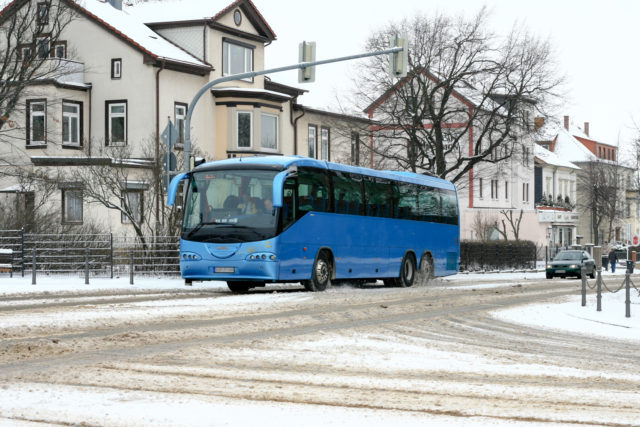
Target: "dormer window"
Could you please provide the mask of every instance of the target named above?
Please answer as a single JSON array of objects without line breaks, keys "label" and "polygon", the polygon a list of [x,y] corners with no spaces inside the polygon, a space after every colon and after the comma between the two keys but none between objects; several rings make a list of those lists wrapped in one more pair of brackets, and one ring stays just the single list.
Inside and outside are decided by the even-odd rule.
[{"label": "dormer window", "polygon": [[[253,50],[255,46],[225,39],[223,41],[223,76],[231,75],[249,72],[253,71]],[[242,79],[248,81],[253,81],[253,78]]]}]

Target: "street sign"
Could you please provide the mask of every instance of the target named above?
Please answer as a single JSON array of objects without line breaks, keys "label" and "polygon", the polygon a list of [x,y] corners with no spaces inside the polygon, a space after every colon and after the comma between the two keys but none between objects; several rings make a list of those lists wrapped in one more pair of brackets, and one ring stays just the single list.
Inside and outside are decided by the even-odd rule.
[{"label": "street sign", "polygon": [[161,135],[162,140],[170,151],[172,149],[179,137],[178,129],[175,127],[169,117],[168,123]]},{"label": "street sign", "polygon": [[162,166],[165,171],[175,171],[177,164],[177,160],[176,155],[172,152],[167,152],[163,157],[163,162]]}]

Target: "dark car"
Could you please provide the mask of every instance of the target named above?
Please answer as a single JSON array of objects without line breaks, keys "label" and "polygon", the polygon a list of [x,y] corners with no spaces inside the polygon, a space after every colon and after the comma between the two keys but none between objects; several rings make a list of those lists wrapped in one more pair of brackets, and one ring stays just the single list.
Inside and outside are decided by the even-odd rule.
[{"label": "dark car", "polygon": [[588,252],[580,250],[565,250],[558,253],[553,260],[546,265],[546,278],[550,279],[556,276],[564,277],[571,276],[581,277],[581,269],[584,264],[586,268],[586,272],[591,278],[595,278],[595,262]]}]

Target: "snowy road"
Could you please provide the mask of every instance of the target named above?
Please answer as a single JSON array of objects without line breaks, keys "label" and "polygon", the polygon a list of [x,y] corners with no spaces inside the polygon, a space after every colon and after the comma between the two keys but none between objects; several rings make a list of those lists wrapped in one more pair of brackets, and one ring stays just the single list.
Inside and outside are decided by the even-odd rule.
[{"label": "snowy road", "polygon": [[[301,419],[308,425],[423,425],[428,422],[470,425],[553,424],[640,425],[640,340],[601,337],[563,330],[552,330],[510,321],[495,313],[524,310],[525,305],[563,301],[579,295],[579,280],[497,279],[461,278],[408,289],[335,287],[323,293],[306,293],[298,286],[279,285],[245,295],[232,295],[221,285],[204,284],[188,288],[178,286],[106,289],[93,287],[7,293],[0,295],[0,425],[76,424],[121,426],[148,425],[298,425]],[[635,314],[640,316],[640,301],[635,297]]]}]

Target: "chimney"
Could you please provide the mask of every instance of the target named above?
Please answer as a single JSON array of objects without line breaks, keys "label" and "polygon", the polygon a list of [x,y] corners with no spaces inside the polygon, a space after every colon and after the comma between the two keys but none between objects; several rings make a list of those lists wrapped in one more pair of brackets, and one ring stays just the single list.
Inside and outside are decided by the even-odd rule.
[{"label": "chimney", "polygon": [[588,137],[589,135],[589,122],[585,122],[584,125],[584,132]]},{"label": "chimney", "polygon": [[534,130],[536,131],[543,127],[545,125],[545,121],[544,117],[536,117],[534,120]]},{"label": "chimney", "polygon": [[122,0],[108,0],[108,1],[112,6],[118,10],[122,10]]},{"label": "chimney", "polygon": [[569,116],[566,116],[565,114],[564,119],[564,128],[567,130],[569,130]]}]

